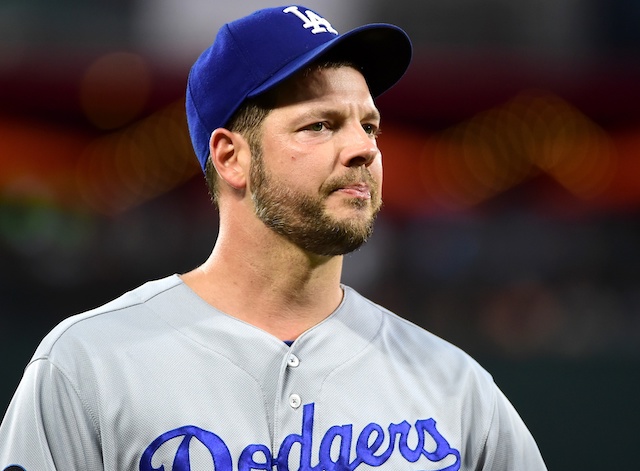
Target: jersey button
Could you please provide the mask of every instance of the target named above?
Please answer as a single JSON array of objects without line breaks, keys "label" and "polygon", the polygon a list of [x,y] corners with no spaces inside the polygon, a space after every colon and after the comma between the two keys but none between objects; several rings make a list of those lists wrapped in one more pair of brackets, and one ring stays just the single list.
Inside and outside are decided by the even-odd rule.
[{"label": "jersey button", "polygon": [[289,355],[287,362],[288,366],[294,368],[298,367],[300,363],[300,361],[296,355],[292,354]]},{"label": "jersey button", "polygon": [[289,397],[289,405],[294,409],[295,409],[299,408],[302,402],[300,396],[297,394],[291,394]]}]

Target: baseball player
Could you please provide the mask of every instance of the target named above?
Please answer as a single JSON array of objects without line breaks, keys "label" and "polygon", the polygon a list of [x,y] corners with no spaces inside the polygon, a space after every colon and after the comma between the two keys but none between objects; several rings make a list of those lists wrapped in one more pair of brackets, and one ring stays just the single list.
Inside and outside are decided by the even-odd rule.
[{"label": "baseball player", "polygon": [[192,143],[219,211],[220,230],[213,252],[203,265],[190,272],[147,283],[104,306],[61,322],[41,343],[30,362],[0,428],[0,471],[115,471],[384,470],[447,470],[540,471],[546,469],[533,437],[486,371],[459,349],[377,305],[340,283],[342,255],[365,243],[381,204],[382,162],[376,142],[381,117],[373,99],[399,81],[411,59],[411,43],[403,30],[388,24],[370,24],[340,35],[322,15],[300,5],[265,9],[221,27],[213,45],[196,60],[187,83],[186,106]]}]

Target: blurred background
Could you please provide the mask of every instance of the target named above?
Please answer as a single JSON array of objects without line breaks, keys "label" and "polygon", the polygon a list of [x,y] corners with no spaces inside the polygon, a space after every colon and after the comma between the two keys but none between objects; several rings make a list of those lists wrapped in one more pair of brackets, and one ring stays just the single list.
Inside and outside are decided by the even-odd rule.
[{"label": "blurred background", "polygon": [[[415,42],[415,59],[403,82],[378,100],[384,119],[380,140],[385,166],[385,206],[370,244],[346,258],[344,281],[381,304],[465,349],[491,372],[531,429],[551,470],[638,469],[631,452],[638,438],[640,371],[640,2],[633,0],[308,0],[306,5],[316,9],[342,31],[366,22],[393,22],[407,30]],[[185,82],[189,67],[223,23],[273,3],[264,1],[172,0],[1,0],[0,5],[0,353],[0,411],[2,415],[38,342],[60,319],[102,304],[145,281],[194,268],[207,257],[216,237],[217,215],[211,206],[187,134],[183,107]]]}]

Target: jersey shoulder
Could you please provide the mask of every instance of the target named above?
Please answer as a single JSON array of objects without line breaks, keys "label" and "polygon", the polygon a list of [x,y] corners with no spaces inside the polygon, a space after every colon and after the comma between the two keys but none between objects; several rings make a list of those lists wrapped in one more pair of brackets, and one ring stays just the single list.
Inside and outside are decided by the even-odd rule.
[{"label": "jersey shoulder", "polygon": [[361,303],[366,303],[368,310],[376,311],[381,318],[380,328],[376,337],[373,341],[386,351],[391,357],[396,357],[401,363],[415,367],[427,369],[456,377],[463,371],[477,376],[479,381],[487,383],[493,383],[493,378],[473,357],[461,348],[384,307],[354,292],[354,295],[359,297]]},{"label": "jersey shoulder", "polygon": [[75,346],[68,348],[71,344],[82,342],[88,345],[102,343],[109,338],[115,338],[119,333],[135,328],[139,318],[138,314],[145,311],[145,303],[181,284],[181,280],[176,274],[165,278],[148,282],[103,305],[85,312],[71,316],[61,322],[50,331],[41,342],[35,352],[31,361],[50,357],[56,353],[61,353],[66,350],[72,350]]}]

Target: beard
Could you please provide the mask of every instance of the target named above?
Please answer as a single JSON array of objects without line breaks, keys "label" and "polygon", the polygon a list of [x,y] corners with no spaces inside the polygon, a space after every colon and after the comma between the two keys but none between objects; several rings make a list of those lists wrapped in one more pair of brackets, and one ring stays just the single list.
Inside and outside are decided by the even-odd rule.
[{"label": "beard", "polygon": [[[250,177],[252,196],[257,216],[265,225],[299,247],[311,253],[322,256],[333,256],[346,254],[359,248],[372,234],[375,219],[382,205],[379,193],[372,177],[366,168],[362,167],[355,168],[349,173],[329,180],[323,184],[317,196],[301,193],[278,181],[267,172],[260,152],[254,152]],[[341,220],[328,214],[325,208],[325,201],[333,191],[351,184],[365,181],[371,190],[370,201],[352,197],[343,203],[368,214],[361,217],[346,217]]]}]

